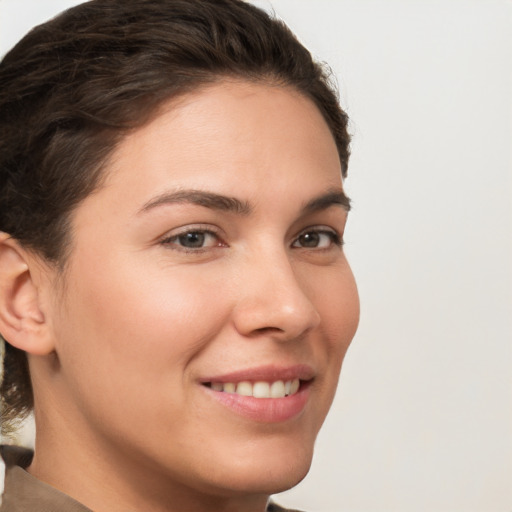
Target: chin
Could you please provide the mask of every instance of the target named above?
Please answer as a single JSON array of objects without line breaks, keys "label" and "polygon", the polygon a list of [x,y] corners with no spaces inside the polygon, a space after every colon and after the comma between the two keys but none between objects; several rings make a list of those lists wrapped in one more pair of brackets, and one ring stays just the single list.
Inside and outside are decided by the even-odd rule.
[{"label": "chin", "polygon": [[[233,466],[226,468],[223,476],[227,476],[223,483],[229,482],[229,490],[234,493],[253,494],[264,494],[269,495],[285,491],[293,487],[303,480],[309,471],[314,450],[295,445],[290,449],[277,449],[265,454],[262,450],[257,456],[249,457],[240,457]],[[218,476],[222,478],[220,468]]]},{"label": "chin", "polygon": [[264,483],[264,488],[260,491],[268,495],[279,493],[290,489],[299,484],[307,475],[311,466],[311,458],[308,462],[295,465],[285,465],[285,467],[279,470],[272,471],[267,467],[268,476]]}]

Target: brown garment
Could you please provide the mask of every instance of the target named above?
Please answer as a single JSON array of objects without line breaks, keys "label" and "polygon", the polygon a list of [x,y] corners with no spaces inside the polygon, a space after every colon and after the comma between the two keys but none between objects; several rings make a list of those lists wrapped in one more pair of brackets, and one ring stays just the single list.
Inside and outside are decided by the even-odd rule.
[{"label": "brown garment", "polygon": [[30,450],[11,446],[1,446],[0,453],[6,464],[6,471],[4,491],[0,512],[92,512],[91,510],[70,497],[31,475],[24,469],[30,465],[33,454]]},{"label": "brown garment", "polygon": [[[33,455],[32,451],[22,448],[11,446],[1,446],[0,453],[5,462],[6,469],[5,485],[2,504],[0,506],[0,512],[94,512],[72,498],[32,476],[24,469],[30,465]],[[284,509],[271,501],[267,508],[267,512],[300,512],[295,510]]]}]

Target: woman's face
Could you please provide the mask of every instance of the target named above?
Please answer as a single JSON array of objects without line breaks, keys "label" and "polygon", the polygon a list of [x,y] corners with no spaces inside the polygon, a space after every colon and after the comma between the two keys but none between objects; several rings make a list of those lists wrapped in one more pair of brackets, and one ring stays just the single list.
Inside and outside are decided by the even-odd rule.
[{"label": "woman's face", "polygon": [[52,384],[70,430],[96,462],[136,472],[198,491],[221,495],[234,492],[269,493],[291,487],[306,474],[311,460],[314,440],[332,402],[343,357],[355,332],[359,313],[355,282],[341,246],[347,213],[336,146],[326,123],[312,102],[289,88],[241,82],[223,82],[180,99],[149,124],[126,137],[117,148],[107,168],[106,184],[80,204],[72,219],[73,245],[63,288],[56,297],[52,323],[59,366]]}]

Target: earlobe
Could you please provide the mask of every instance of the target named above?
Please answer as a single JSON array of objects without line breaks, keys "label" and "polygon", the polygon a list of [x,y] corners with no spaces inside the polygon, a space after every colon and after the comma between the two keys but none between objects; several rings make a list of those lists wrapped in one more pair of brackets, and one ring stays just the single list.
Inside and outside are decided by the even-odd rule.
[{"label": "earlobe", "polygon": [[52,352],[54,348],[52,339],[40,301],[40,293],[33,274],[37,272],[34,259],[8,234],[0,232],[0,333],[10,344],[28,353],[36,355],[45,355]]}]

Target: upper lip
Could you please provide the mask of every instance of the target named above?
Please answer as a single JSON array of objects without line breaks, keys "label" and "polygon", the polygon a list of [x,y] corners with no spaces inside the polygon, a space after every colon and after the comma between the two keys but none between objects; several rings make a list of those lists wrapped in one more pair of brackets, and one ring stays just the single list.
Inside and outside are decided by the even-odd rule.
[{"label": "upper lip", "polygon": [[315,371],[310,365],[304,364],[296,364],[289,366],[284,366],[270,365],[244,369],[222,374],[209,376],[209,377],[199,379],[201,383],[205,383],[218,382],[222,383],[247,381],[254,382],[260,381],[273,382],[281,380],[286,381],[297,379],[305,381],[312,380],[315,376]]}]

